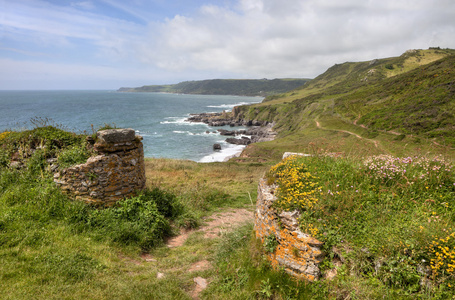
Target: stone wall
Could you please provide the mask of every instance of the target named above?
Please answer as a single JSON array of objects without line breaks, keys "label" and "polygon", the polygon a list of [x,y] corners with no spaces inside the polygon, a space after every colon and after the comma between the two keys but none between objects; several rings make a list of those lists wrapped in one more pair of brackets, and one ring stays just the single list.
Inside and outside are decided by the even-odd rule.
[{"label": "stone wall", "polygon": [[323,243],[303,232],[299,229],[298,220],[300,216],[297,211],[279,213],[274,209],[272,205],[276,198],[274,194],[275,186],[267,186],[265,179],[261,179],[258,186],[258,196],[255,214],[255,232],[257,237],[260,238],[263,244],[271,239],[275,238],[277,243],[274,252],[266,254],[268,259],[274,268],[278,269],[283,268],[288,273],[300,279],[317,280],[320,276],[319,264],[322,260],[323,256],[321,249]]},{"label": "stone wall", "polygon": [[98,132],[94,150],[98,155],[89,158],[86,163],[78,165],[62,170],[54,175],[54,181],[65,191],[73,195],[78,199],[90,203],[98,205],[110,205],[124,198],[134,196],[138,190],[144,189],[146,181],[142,137],[136,136],[133,129],[110,129]]}]

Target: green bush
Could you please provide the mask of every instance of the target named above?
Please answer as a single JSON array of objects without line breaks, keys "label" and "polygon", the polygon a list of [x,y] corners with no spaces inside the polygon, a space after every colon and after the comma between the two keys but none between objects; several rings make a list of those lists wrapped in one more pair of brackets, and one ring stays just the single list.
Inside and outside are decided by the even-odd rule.
[{"label": "green bush", "polygon": [[136,243],[145,251],[162,242],[163,237],[170,234],[170,228],[169,223],[159,211],[155,202],[151,199],[145,199],[141,196],[123,200],[119,203],[119,207],[101,211],[101,218],[104,219],[104,229],[107,235],[111,236],[113,241],[128,245]]},{"label": "green bush", "polygon": [[156,205],[158,210],[161,214],[167,218],[174,218],[180,215],[184,212],[184,208],[180,202],[179,202],[174,194],[167,192],[156,187],[151,190],[146,190],[140,197],[144,199],[153,199]]},{"label": "green bush", "polygon": [[171,230],[169,220],[179,217],[185,213],[184,209],[173,194],[155,188],[152,190],[147,190],[138,196],[123,200],[118,202],[115,207],[106,208],[98,210],[88,206],[76,207],[68,220],[72,223],[76,232],[87,232],[99,239],[106,239],[122,245],[139,245],[143,250],[147,250],[161,243],[164,237],[171,235]]}]

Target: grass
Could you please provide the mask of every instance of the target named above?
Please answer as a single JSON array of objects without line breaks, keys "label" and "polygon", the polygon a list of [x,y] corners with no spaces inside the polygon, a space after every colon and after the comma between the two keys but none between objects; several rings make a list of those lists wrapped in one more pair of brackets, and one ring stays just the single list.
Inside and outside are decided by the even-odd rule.
[{"label": "grass", "polygon": [[[336,280],[353,280],[362,285],[370,285],[374,281],[379,296],[381,290],[389,289],[395,296],[417,298],[449,298],[453,296],[453,287],[455,283],[455,235],[454,230],[455,211],[453,201],[455,197],[455,177],[452,164],[439,157],[432,159],[424,157],[414,157],[398,158],[385,155],[373,157],[362,161],[344,158],[335,158],[325,155],[302,158],[293,158],[281,163],[295,169],[302,164],[317,181],[320,191],[318,199],[314,205],[301,207],[292,204],[292,208],[299,208],[302,214],[300,221],[302,228],[313,228],[312,232],[319,239],[325,243],[324,247],[329,258],[344,262],[337,270],[345,273]],[[303,188],[288,177],[282,177],[282,181],[290,182],[281,186],[294,192]],[[370,297],[366,291],[352,291],[354,296],[362,299]],[[337,282],[338,287],[330,285],[337,294],[339,289],[347,289],[346,283]],[[334,266],[329,259],[323,263],[326,271]],[[288,201],[288,193],[281,192],[284,201]],[[285,176],[278,171],[278,176]]]},{"label": "grass", "polygon": [[422,65],[430,63],[443,58],[447,56],[448,52],[440,49],[430,49],[425,51],[419,50],[410,50],[403,54],[403,61],[392,64],[392,70],[388,69],[386,72],[386,76],[389,77],[395,76],[412,70]]},{"label": "grass", "polygon": [[[68,198],[53,183],[46,159],[51,155],[57,155],[60,163],[66,162],[70,165],[79,161],[82,137],[64,133],[55,128],[36,128],[25,133],[17,132],[1,133],[2,149],[9,149],[5,152],[5,163],[0,168],[0,284],[3,299],[60,299],[64,298],[73,299],[87,298],[94,299],[145,299],[157,297],[167,299],[188,299],[193,286],[192,275],[213,276],[214,270],[190,274],[186,271],[194,262],[212,257],[215,242],[204,238],[199,234],[192,234],[183,247],[172,251],[163,245],[163,239],[180,227],[195,227],[201,223],[201,217],[232,207],[247,207],[252,210],[251,202],[256,198],[256,182],[267,167],[256,163],[199,164],[188,161],[153,159],[147,161],[148,190],[136,197],[122,201],[115,207],[99,210]],[[10,155],[25,145],[28,155],[23,157],[24,165],[18,169],[9,167]],[[76,138],[70,143],[54,148],[45,143],[53,133]],[[144,252],[156,257],[158,262],[148,262],[143,259]],[[22,137],[40,135],[31,142]],[[156,279],[158,272],[167,274],[164,279]],[[46,145],[40,149],[36,149],[36,145]]]},{"label": "grass", "polygon": [[[26,299],[31,297],[45,299],[77,298],[106,299],[144,299],[156,297],[167,299],[189,299],[194,286],[193,278],[198,275],[209,279],[210,285],[200,296],[204,299],[319,299],[342,297],[373,299],[382,297],[410,299],[417,296],[426,299],[451,296],[450,287],[454,279],[447,272],[452,262],[440,254],[452,255],[451,232],[454,212],[451,205],[454,193],[445,183],[453,181],[453,173],[445,173],[443,188],[434,181],[412,186],[412,190],[407,190],[406,181],[384,181],[362,163],[363,157],[384,153],[369,141],[341,131],[317,128],[314,124],[303,136],[288,135],[280,140],[253,145],[249,157],[239,157],[227,163],[204,164],[170,159],[146,159],[148,190],[145,194],[122,202],[116,207],[99,211],[68,198],[54,186],[39,151],[35,151],[24,168],[19,170],[1,167],[0,180],[0,286],[4,299]],[[322,189],[312,207],[304,206],[306,214],[301,226],[316,229],[320,239],[325,241],[329,259],[323,265],[324,272],[334,268],[337,259],[345,262],[337,267],[338,274],[333,281],[323,280],[315,284],[297,281],[284,273],[272,270],[264,258],[265,248],[253,237],[251,223],[211,240],[196,232],[191,234],[183,246],[171,250],[161,244],[164,237],[179,227],[192,228],[202,223],[202,217],[234,207],[251,209],[256,197],[257,182],[280,158],[284,150],[297,150],[317,155],[301,160]],[[439,272],[427,276],[429,288],[419,284],[423,277],[418,268],[422,259]],[[207,259],[211,265],[207,270],[188,272],[192,264]],[[377,140],[393,142],[391,134],[379,133]],[[330,127],[330,119],[326,119],[320,125]],[[339,158],[323,156],[328,151]],[[158,273],[166,274],[162,280],[157,278]],[[143,257],[153,257],[153,261],[146,261]],[[397,147],[407,140],[395,142]]]},{"label": "grass", "polygon": [[[337,65],[303,87],[260,104],[241,108],[239,117],[275,121],[279,136],[274,141],[249,145],[241,156],[226,163],[199,164],[188,160],[146,159],[147,192],[137,197],[123,201],[116,207],[99,211],[68,198],[53,185],[46,159],[55,158],[64,166],[82,162],[91,153],[85,152],[85,137],[45,124],[24,132],[0,132],[0,287],[3,299],[84,299],[189,299],[194,286],[193,276],[208,278],[211,284],[200,296],[205,299],[447,299],[453,298],[454,272],[454,172],[445,170],[455,159],[451,141],[453,122],[452,91],[453,71],[445,66],[453,63],[449,50],[433,49],[377,61]],[[323,272],[337,272],[336,278],[312,284],[295,280],[282,272],[271,270],[263,255],[266,250],[253,236],[251,223],[211,241],[198,232],[192,233],[182,247],[170,249],[162,245],[162,240],[180,228],[194,228],[202,223],[203,218],[233,207],[253,209],[257,193],[257,182],[287,151],[309,153],[314,156],[300,160],[320,189],[310,205],[302,205],[301,227],[309,229],[324,242],[327,257],[322,266]],[[212,266],[207,270],[188,272],[193,263],[207,259]],[[12,156],[26,163],[19,169],[9,168]],[[448,161],[427,161],[420,157],[432,158],[440,154]],[[413,165],[393,157],[413,157]],[[162,280],[157,278],[158,273],[166,274]],[[422,114],[413,114],[419,106]],[[406,84],[417,80],[418,86]],[[426,101],[430,96],[438,102]],[[366,161],[376,155],[376,161]],[[393,177],[385,177],[379,170]],[[420,118],[423,124],[413,122]],[[267,247],[273,249],[272,241]],[[374,67],[377,71],[368,73]]]},{"label": "grass", "polygon": [[214,163],[206,164],[190,161],[166,159],[145,159],[146,168],[147,184],[150,187],[159,187],[172,192],[180,197],[185,204],[193,209],[198,209],[201,215],[210,213],[220,208],[233,207],[240,207],[251,206],[252,201],[255,201],[257,193],[257,184],[258,180],[266,171],[267,165],[253,162],[245,163],[241,163],[233,161],[224,163]]}]

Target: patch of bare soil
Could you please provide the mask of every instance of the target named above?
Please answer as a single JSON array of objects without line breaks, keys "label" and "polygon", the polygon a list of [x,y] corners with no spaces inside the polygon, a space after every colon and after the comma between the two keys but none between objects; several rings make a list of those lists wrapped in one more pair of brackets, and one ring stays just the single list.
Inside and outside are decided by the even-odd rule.
[{"label": "patch of bare soil", "polygon": [[176,247],[182,246],[190,234],[194,232],[204,232],[204,238],[213,238],[217,237],[223,233],[227,232],[233,228],[245,222],[253,219],[253,212],[249,211],[245,209],[235,209],[230,211],[216,214],[211,216],[207,218],[205,224],[199,228],[195,230],[190,230],[181,232],[178,236],[173,237],[166,242],[167,246],[171,248]]},{"label": "patch of bare soil", "polygon": [[175,236],[171,238],[166,241],[166,245],[170,248],[172,248],[182,246],[188,237],[194,230],[181,230],[179,235]]},{"label": "patch of bare soil", "polygon": [[195,282],[196,286],[194,290],[192,291],[191,295],[192,299],[199,299],[199,295],[208,285],[208,281],[205,279],[201,277],[197,277],[192,280]]},{"label": "patch of bare soil", "polygon": [[191,265],[189,269],[188,268],[188,272],[204,271],[209,269],[211,266],[210,262],[207,260],[201,260],[203,261],[199,261]]}]

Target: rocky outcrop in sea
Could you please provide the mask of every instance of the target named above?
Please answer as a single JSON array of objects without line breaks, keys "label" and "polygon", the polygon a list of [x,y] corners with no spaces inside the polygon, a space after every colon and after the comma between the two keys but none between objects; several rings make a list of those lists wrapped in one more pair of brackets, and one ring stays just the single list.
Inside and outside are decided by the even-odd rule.
[{"label": "rocky outcrop in sea", "polygon": [[234,130],[218,129],[217,131],[224,136],[228,136],[225,141],[232,144],[241,145],[248,145],[252,143],[262,142],[274,140],[277,134],[273,129],[274,124],[266,121],[234,119],[225,113],[201,113],[197,114],[191,114],[189,118],[185,121],[194,122],[201,122],[213,127],[229,126],[232,127],[243,126],[248,128],[244,130]]}]

